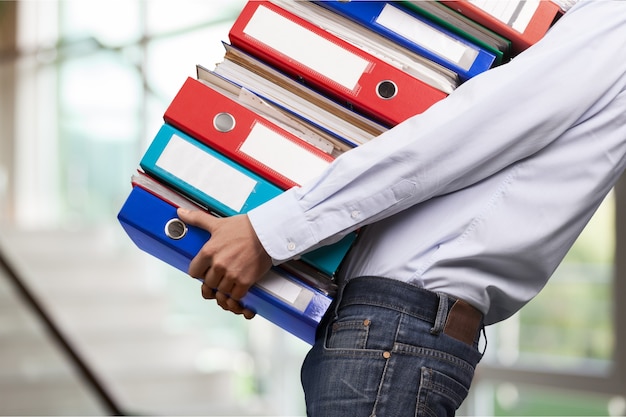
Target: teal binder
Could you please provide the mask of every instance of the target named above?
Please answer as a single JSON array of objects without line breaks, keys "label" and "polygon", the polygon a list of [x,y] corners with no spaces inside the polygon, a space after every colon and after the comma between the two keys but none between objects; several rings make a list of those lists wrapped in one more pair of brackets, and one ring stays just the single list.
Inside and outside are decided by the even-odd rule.
[{"label": "teal binder", "polygon": [[[243,167],[199,141],[168,124],[164,124],[153,139],[140,162],[140,166],[145,172],[154,177],[220,216],[230,216],[245,213],[282,193],[282,189],[274,185],[262,177]],[[332,245],[322,247],[303,255],[303,260],[329,276],[333,276],[352,244],[356,236],[353,232]]]}]

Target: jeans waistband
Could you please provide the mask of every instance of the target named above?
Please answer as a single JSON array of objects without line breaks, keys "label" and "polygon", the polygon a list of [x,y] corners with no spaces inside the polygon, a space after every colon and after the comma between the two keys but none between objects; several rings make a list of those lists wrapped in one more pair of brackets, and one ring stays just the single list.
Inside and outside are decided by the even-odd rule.
[{"label": "jeans waistband", "polygon": [[481,312],[466,302],[448,295],[427,290],[408,283],[388,278],[366,276],[350,279],[345,286],[339,297],[337,308],[354,304],[364,304],[375,305],[414,316],[433,325],[431,333],[435,334],[443,333],[471,345],[477,341],[483,325],[483,316]]}]

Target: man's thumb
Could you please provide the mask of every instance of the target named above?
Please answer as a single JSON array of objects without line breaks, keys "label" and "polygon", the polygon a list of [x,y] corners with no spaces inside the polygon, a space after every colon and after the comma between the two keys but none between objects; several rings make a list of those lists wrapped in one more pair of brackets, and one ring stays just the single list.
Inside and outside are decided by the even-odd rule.
[{"label": "man's thumb", "polygon": [[210,232],[214,223],[212,222],[216,219],[212,215],[201,210],[190,210],[182,208],[178,208],[177,213],[178,217],[184,222],[190,225],[196,226],[204,229]]}]

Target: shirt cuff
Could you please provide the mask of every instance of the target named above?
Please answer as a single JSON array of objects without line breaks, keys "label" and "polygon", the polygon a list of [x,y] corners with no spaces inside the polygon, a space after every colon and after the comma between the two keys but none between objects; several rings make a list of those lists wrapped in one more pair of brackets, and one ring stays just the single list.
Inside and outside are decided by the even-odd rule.
[{"label": "shirt cuff", "polygon": [[261,243],[276,265],[291,259],[296,259],[314,245],[318,243],[309,225],[296,193],[297,188],[292,188],[263,204],[251,210],[247,214],[254,230]]}]

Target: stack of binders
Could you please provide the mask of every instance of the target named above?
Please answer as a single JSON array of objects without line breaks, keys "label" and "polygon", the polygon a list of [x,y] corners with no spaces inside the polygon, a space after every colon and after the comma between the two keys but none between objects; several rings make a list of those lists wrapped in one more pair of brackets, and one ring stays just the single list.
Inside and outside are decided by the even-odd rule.
[{"label": "stack of binders", "polygon": [[[325,1],[257,0],[247,2],[230,30],[223,60],[212,69],[196,66],[197,78],[187,78],[163,115],[164,123],[150,144],[132,178],[132,189],[117,218],[133,242],[142,250],[186,273],[193,257],[210,238],[209,232],[184,223],[175,215],[178,207],[199,209],[219,217],[245,213],[290,188],[304,184],[324,171],[339,155],[376,138],[386,130],[442,100],[465,81],[497,65],[504,64],[539,39],[564,10],[550,1],[402,1],[398,2],[329,0]],[[243,305],[308,343],[313,343],[317,326],[331,302],[336,288],[333,278],[357,235],[353,232],[328,245],[304,254],[301,258],[273,267],[242,300]]]}]

